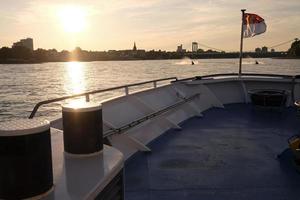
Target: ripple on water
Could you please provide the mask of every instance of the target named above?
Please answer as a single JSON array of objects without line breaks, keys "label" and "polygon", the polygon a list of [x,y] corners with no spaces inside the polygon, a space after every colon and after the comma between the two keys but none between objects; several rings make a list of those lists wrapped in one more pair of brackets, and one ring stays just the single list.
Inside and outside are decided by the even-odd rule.
[{"label": "ripple on water", "polygon": [[[238,66],[238,59],[200,59],[195,61],[196,65],[192,65],[188,62],[178,65],[179,60],[114,61],[82,62],[73,64],[67,63],[50,63],[34,64],[12,65],[0,65],[0,121],[9,120],[15,118],[20,118],[27,117],[34,106],[37,102],[58,97],[64,95],[68,95],[89,90],[93,90],[149,80],[174,76],[181,78],[185,78],[200,75],[237,72]],[[288,74],[293,75],[300,74],[300,60],[270,59],[257,59],[262,65],[251,64],[255,60],[250,58],[243,60],[249,64],[243,66],[243,72],[267,73]],[[54,116],[60,114],[60,105],[57,103],[58,109],[53,109],[52,105],[44,107],[38,115]],[[98,95],[97,100],[103,100],[103,98],[110,98],[117,95],[122,95],[124,91],[114,91],[106,94]],[[93,95],[90,100],[93,100]]]}]

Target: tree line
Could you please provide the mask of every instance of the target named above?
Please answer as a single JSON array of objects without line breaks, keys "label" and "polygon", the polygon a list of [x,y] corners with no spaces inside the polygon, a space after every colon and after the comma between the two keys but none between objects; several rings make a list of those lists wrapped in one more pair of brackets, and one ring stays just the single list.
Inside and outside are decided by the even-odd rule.
[{"label": "tree line", "polygon": [[[159,51],[152,50],[148,51],[142,50],[126,50],[94,51],[89,51],[83,50],[79,47],[76,47],[73,51],[61,50],[63,51],[58,51],[54,49],[45,50],[40,48],[33,51],[25,47],[21,46],[17,46],[12,48],[6,47],[2,47],[0,50],[0,63],[30,63],[53,62],[80,61],[88,61],[111,60],[134,60],[157,59],[180,59],[186,57],[194,59],[201,58],[237,58],[240,54],[237,52],[233,52],[229,53],[210,50],[205,51],[200,49],[196,52],[170,52],[158,50]],[[248,52],[244,52],[244,57],[255,57],[253,58],[262,57],[300,57],[300,41],[296,40],[297,41],[293,42],[290,48],[287,52],[270,52],[264,53]]]},{"label": "tree line", "polygon": [[297,38],[292,44],[289,50],[288,51],[288,55],[292,57],[300,57],[300,42]]}]

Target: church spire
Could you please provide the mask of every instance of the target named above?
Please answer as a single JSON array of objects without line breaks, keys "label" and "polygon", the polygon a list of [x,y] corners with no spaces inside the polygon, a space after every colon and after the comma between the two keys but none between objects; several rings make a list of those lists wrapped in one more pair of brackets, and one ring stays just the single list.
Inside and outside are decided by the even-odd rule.
[{"label": "church spire", "polygon": [[133,51],[136,51],[137,50],[136,43],[134,41]]}]

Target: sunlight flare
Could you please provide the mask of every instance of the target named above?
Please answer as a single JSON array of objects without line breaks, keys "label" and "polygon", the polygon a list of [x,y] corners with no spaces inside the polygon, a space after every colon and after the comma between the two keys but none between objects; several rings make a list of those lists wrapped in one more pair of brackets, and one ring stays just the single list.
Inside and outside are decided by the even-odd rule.
[{"label": "sunlight flare", "polygon": [[85,9],[81,7],[77,6],[64,6],[66,7],[62,7],[59,11],[59,17],[63,27],[66,32],[73,33],[77,33],[81,32],[85,30],[87,24],[86,20],[86,16],[87,14]]}]

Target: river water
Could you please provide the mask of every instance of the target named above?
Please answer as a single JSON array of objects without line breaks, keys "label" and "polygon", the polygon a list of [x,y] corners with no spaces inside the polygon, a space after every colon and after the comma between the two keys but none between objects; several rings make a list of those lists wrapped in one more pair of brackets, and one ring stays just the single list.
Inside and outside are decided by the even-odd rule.
[{"label": "river water", "polygon": [[[3,65],[0,64],[0,121],[4,121],[19,118],[28,117],[35,104],[40,101],[59,97],[63,95],[68,95],[132,83],[174,76],[180,78],[184,78],[209,74],[238,72],[238,59],[204,59],[194,60],[195,65],[191,65],[191,60],[186,59],[180,60],[156,60],[134,61],[108,61],[86,62],[65,62],[55,63]],[[255,59],[249,58],[243,60],[243,72],[268,73],[293,75],[300,74],[300,60],[286,59],[257,59],[260,65],[255,65]],[[61,102],[43,106],[37,113],[37,117],[52,119],[58,116],[61,111]],[[121,90],[93,96],[91,96],[91,100],[103,100],[118,95],[124,94],[124,90]]]}]

